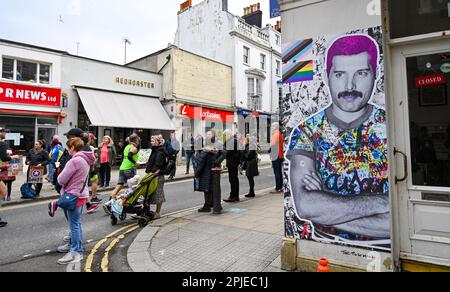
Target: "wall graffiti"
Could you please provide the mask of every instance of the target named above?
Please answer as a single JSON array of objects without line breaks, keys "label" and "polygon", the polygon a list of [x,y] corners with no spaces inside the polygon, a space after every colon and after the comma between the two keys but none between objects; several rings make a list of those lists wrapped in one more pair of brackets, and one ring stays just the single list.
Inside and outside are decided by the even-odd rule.
[{"label": "wall graffiti", "polygon": [[340,35],[318,37],[314,39],[298,41],[284,46],[283,58],[285,75],[283,79],[283,124],[285,128],[287,140],[286,151],[286,232],[288,236],[308,240],[342,244],[386,250],[390,250],[390,228],[387,137],[384,86],[384,70],[381,27],[357,30]]}]

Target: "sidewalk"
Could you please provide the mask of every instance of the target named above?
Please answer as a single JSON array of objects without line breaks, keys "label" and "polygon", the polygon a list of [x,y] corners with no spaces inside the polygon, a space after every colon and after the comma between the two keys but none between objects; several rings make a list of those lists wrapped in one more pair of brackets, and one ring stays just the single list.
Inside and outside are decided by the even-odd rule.
[{"label": "sidewalk", "polygon": [[[59,197],[55,190],[52,189],[52,185],[45,181],[39,198],[35,200],[25,200],[21,199],[21,194],[20,189],[26,179],[26,174],[24,174],[17,177],[13,184],[12,193],[10,202],[4,202],[3,205],[4,207],[14,205],[22,204],[39,201],[45,200],[54,199]],[[188,175],[185,174],[186,168],[185,164],[177,166],[176,175],[174,181],[176,181],[193,178],[194,177],[192,165],[191,164],[190,174]],[[99,193],[112,191],[116,186],[119,175],[119,169],[113,169],[111,173],[111,180],[109,188],[100,188]],[[268,166],[271,165],[270,159],[269,155],[263,155],[260,167]],[[143,169],[138,169],[138,173],[142,178],[145,174],[145,168]]]},{"label": "sidewalk", "polygon": [[153,223],[142,230],[128,250],[128,263],[134,272],[281,272],[281,245],[284,234],[283,209],[283,196],[279,194],[270,194],[266,190],[259,193],[255,199],[245,200],[235,204],[224,204],[224,214],[217,216],[198,213],[196,209],[186,211],[166,217]]}]

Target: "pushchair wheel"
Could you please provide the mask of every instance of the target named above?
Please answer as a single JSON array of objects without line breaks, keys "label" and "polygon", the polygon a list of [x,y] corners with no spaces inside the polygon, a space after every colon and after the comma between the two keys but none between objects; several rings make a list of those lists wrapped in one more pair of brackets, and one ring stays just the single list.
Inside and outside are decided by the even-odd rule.
[{"label": "pushchair wheel", "polygon": [[146,217],[142,218],[140,218],[138,222],[139,226],[142,228],[146,227],[148,225],[149,221],[150,220]]},{"label": "pushchair wheel", "polygon": [[118,221],[118,220],[115,216],[111,216],[111,222],[112,226],[113,226],[117,225]]},{"label": "pushchair wheel", "polygon": [[127,214],[123,213],[124,214],[120,215],[119,219],[122,221],[126,220],[127,216]]}]

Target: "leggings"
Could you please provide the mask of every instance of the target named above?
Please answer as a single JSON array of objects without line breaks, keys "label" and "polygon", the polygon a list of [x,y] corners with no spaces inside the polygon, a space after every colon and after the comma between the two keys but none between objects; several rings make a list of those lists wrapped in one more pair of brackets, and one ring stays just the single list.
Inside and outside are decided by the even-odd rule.
[{"label": "leggings", "polygon": [[252,195],[256,194],[255,193],[254,189],[255,187],[255,183],[254,178],[253,176],[249,176],[247,177],[249,182],[250,190],[249,194]]},{"label": "leggings", "polygon": [[10,197],[12,192],[12,185],[13,181],[4,181],[2,182],[6,185],[7,189],[7,196]]}]

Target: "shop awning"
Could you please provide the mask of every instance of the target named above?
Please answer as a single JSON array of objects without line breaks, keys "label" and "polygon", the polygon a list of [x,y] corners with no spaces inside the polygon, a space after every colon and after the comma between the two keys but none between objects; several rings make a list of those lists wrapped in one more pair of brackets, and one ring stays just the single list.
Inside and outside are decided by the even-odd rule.
[{"label": "shop awning", "polygon": [[120,128],[141,129],[172,130],[176,130],[168,115],[157,98],[140,96],[97,90],[81,88],[77,88],[78,93],[84,107],[92,125],[96,126]]}]

